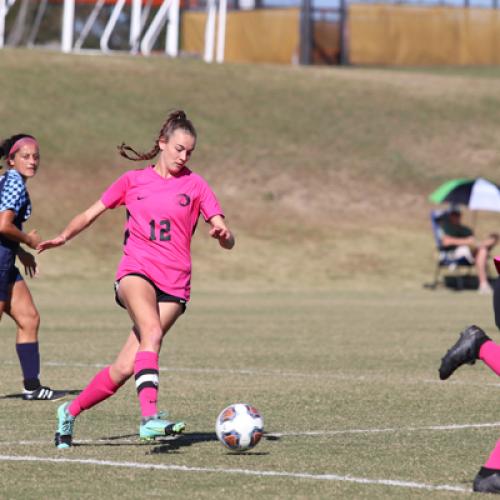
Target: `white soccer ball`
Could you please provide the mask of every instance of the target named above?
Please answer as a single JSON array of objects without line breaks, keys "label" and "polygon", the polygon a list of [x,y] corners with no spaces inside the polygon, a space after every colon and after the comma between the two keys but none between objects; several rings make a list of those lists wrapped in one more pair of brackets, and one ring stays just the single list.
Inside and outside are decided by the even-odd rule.
[{"label": "white soccer ball", "polygon": [[241,452],[255,447],[262,437],[264,429],[263,417],[257,409],[249,404],[241,403],[237,403],[229,406],[222,410],[217,418],[215,428],[218,439],[224,446],[233,451]]}]

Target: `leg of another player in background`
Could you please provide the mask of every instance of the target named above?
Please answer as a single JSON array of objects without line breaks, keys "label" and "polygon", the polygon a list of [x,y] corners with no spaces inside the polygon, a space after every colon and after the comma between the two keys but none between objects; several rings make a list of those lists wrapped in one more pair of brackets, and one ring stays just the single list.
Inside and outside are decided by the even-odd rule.
[{"label": "leg of another player in background", "polygon": [[485,245],[481,245],[478,249],[475,258],[476,268],[479,282],[479,286],[478,290],[482,293],[491,293],[491,288],[490,284],[488,280],[487,271],[487,261],[489,254],[489,248]]},{"label": "leg of another player in background", "polygon": [[39,378],[40,368],[40,360],[38,336],[40,321],[40,317],[28,287],[17,271],[17,280],[14,272],[15,281],[10,285],[9,299],[3,305],[3,311],[9,315],[15,322],[17,326],[16,343],[16,348],[23,375],[23,399],[33,401],[62,399],[66,395],[66,391],[57,391],[41,385]]},{"label": "leg of another player in background", "polygon": [[[498,375],[500,376],[500,346],[492,341],[479,327],[472,325],[464,330],[461,334],[459,339],[448,351],[442,359],[442,362],[439,370],[441,379],[446,380],[458,368],[464,364],[472,364],[479,358]],[[500,330],[500,278],[495,281],[493,293],[493,301],[494,316],[496,325]]]},{"label": "leg of another player in background", "polygon": [[40,359],[38,338],[38,334],[40,323],[40,316],[34,302],[31,294],[24,280],[17,280],[11,286],[10,300],[3,303],[3,311],[11,317],[15,322],[17,326],[16,339],[16,349],[19,359],[23,375],[24,390],[33,391],[39,388],[41,384],[39,379],[40,365]]},{"label": "leg of another player in background", "polygon": [[493,298],[493,303],[494,315],[495,323],[498,329],[500,329],[500,277],[495,280],[493,288],[494,289]]},{"label": "leg of another player in background", "polygon": [[[483,343],[480,348],[478,357],[500,377],[500,346],[489,339],[488,341]],[[494,316],[496,325],[500,330],[500,279],[496,279],[494,286],[493,301]]]},{"label": "leg of another player in background", "polygon": [[[484,465],[478,473],[474,481],[473,487],[474,491],[496,493],[500,493],[500,440],[499,440]],[[500,346],[490,341],[483,344],[480,350],[479,357],[498,375],[500,375],[500,361],[497,356],[500,356]],[[496,326],[500,329],[500,279],[497,279],[494,284],[493,305]]]}]

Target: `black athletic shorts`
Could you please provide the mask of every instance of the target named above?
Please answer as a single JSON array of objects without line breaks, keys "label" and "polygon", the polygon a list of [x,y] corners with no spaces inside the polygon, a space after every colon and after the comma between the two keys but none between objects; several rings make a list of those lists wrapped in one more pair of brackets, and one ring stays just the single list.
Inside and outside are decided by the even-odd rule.
[{"label": "black athletic shorts", "polygon": [[[186,299],[175,296],[167,293],[158,288],[152,280],[146,276],[142,274],[138,273],[131,273],[125,276],[138,276],[142,278],[152,285],[156,293],[156,299],[158,303],[163,302],[175,302],[181,304],[182,308],[182,313],[184,313],[186,309],[187,305]],[[120,307],[125,308],[118,296],[119,280],[114,283],[115,297],[116,302]]]}]

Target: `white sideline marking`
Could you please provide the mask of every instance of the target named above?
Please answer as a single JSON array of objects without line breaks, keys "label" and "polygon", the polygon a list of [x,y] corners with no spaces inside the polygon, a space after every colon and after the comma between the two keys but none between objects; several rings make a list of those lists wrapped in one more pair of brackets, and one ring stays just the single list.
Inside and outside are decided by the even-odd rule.
[{"label": "white sideline marking", "polygon": [[329,436],[334,435],[357,434],[383,433],[398,432],[413,432],[430,430],[431,431],[445,431],[452,430],[475,429],[500,427],[500,422],[493,422],[491,423],[469,424],[456,424],[414,427],[389,428],[369,429],[352,429],[332,431],[306,431],[300,432],[266,433],[265,436],[273,437],[302,436]]},{"label": "white sideline marking", "polygon": [[37,462],[60,463],[70,463],[86,465],[98,465],[116,467],[168,471],[213,473],[226,474],[238,474],[251,476],[270,477],[286,477],[302,479],[351,482],[361,484],[392,486],[406,488],[435,491],[449,491],[463,493],[469,493],[472,491],[461,486],[447,485],[448,484],[437,485],[407,481],[383,479],[373,479],[349,476],[344,476],[333,474],[316,474],[296,472],[276,471],[265,471],[241,469],[198,467],[174,465],[158,464],[151,464],[131,462],[120,462],[90,459],[80,459],[58,458],[27,456],[20,456],[0,455],[0,460],[7,461],[20,461]]}]

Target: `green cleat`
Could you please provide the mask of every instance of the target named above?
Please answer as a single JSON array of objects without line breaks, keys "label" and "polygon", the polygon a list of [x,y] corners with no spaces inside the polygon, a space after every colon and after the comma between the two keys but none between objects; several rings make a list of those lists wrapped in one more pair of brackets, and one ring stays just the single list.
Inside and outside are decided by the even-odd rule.
[{"label": "green cleat", "polygon": [[171,421],[161,417],[165,415],[161,413],[154,416],[143,418],[140,425],[139,432],[140,439],[143,441],[152,441],[157,437],[161,437],[180,434],[184,431],[186,426],[184,422],[180,421]]},{"label": "green cleat", "polygon": [[57,430],[55,436],[55,446],[59,449],[66,449],[72,447],[72,440],[73,430],[75,418],[68,413],[67,409],[70,403],[68,402],[59,406],[57,411],[58,425]]}]

